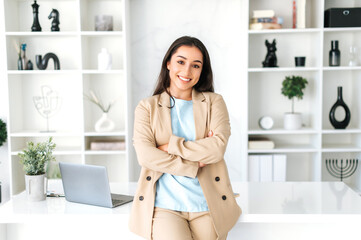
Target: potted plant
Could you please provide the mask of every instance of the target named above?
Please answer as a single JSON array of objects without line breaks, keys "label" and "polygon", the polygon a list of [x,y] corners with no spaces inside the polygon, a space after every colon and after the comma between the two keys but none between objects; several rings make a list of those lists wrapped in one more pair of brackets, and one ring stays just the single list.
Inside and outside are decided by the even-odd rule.
[{"label": "potted plant", "polygon": [[288,130],[300,129],[302,126],[302,117],[301,113],[294,112],[294,99],[297,97],[299,100],[302,99],[304,94],[303,91],[308,83],[308,81],[304,78],[300,76],[286,76],[282,83],[282,88],[281,90],[282,94],[292,100],[292,112],[289,112],[285,113],[284,118],[284,128]]},{"label": "potted plant", "polygon": [[32,142],[27,142],[27,148],[17,155],[20,157],[20,161],[23,165],[23,168],[25,172],[25,177],[26,191],[28,200],[33,201],[40,201],[45,200],[46,196],[47,180],[45,176],[46,166],[49,161],[56,160],[52,153],[56,146],[56,144],[52,142],[52,136],[46,141],[41,143],[37,143],[36,145]]}]

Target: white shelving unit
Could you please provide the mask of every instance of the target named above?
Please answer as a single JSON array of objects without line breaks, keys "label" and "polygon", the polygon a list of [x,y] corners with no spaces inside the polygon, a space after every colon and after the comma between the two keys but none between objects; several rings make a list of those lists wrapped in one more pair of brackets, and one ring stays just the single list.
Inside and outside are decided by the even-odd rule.
[{"label": "white shelving unit", "polygon": [[[248,107],[247,114],[248,118],[247,137],[264,136],[274,141],[276,146],[271,150],[257,150],[247,149],[247,154],[262,154],[285,153],[287,157],[287,181],[337,181],[326,171],[325,159],[361,159],[361,98],[359,93],[361,88],[361,44],[359,40],[361,36],[361,28],[323,28],[324,9],[340,7],[361,7],[361,3],[357,1],[340,1],[332,0],[316,1],[312,0],[307,1],[306,14],[306,29],[292,29],[292,1],[280,1],[256,0],[248,1],[249,19],[251,19],[253,10],[271,9],[275,10],[276,15],[284,18],[283,29],[275,30],[248,30]],[[301,130],[289,131],[283,129],[283,113],[291,110],[291,102],[281,94],[281,84],[284,78],[290,75],[300,75],[306,78],[309,83],[306,88],[303,100],[295,102],[295,110],[302,113],[304,126]],[[343,99],[351,110],[351,122],[345,130],[334,130],[329,121],[329,112],[337,97],[337,86],[343,86]],[[267,50],[264,43],[267,38],[270,42],[276,38],[278,68],[262,68],[262,62],[266,56]],[[328,56],[330,48],[331,40],[339,40],[341,55],[341,67],[328,67]],[[358,48],[359,66],[353,67],[348,67],[348,50],[351,45]],[[258,127],[258,119],[266,115],[272,117],[275,122],[273,130],[263,130]],[[359,169],[354,176],[344,181],[359,192],[361,188],[361,175]],[[306,67],[294,67],[294,56],[306,56]],[[338,116],[341,121],[344,115],[340,112]],[[248,162],[242,166],[248,170]],[[248,180],[248,176],[244,176],[244,180]]]},{"label": "white shelving unit", "polygon": [[[5,27],[6,53],[3,58],[6,65],[6,79],[8,88],[9,104],[8,124],[9,128],[9,162],[11,194],[15,194],[24,189],[24,175],[17,154],[25,145],[27,141],[42,141],[53,135],[57,148],[54,154],[58,161],[103,165],[107,167],[111,182],[118,182],[137,179],[130,156],[131,143],[129,123],[131,125],[132,114],[129,109],[130,103],[131,83],[129,76],[129,34],[128,28],[129,0],[38,0],[39,8],[39,19],[43,32],[31,32],[32,18],[32,1],[18,0],[0,0],[5,10],[2,23]],[[321,1],[307,0],[307,23],[305,29],[292,29],[292,1],[270,0],[241,0],[250,19],[253,9],[274,9],[277,15],[283,17],[285,21],[283,29],[258,31],[248,30],[244,37],[248,42],[245,52],[239,53],[247,59],[248,65],[244,72],[244,88],[239,96],[241,113],[245,120],[241,122],[241,133],[233,133],[234,136],[240,135],[243,143],[251,136],[265,136],[275,141],[277,147],[272,150],[255,150],[247,149],[247,144],[242,144],[242,157],[239,161],[242,166],[242,179],[247,181],[247,154],[264,154],[285,153],[287,157],[287,181],[336,181],[326,171],[324,160],[332,158],[361,158],[361,97],[359,93],[361,86],[361,57],[358,67],[349,67],[347,63],[348,48],[351,44],[357,47],[361,56],[361,28],[323,28],[323,10],[333,7],[361,7],[361,2],[354,0],[327,0]],[[283,129],[283,114],[291,109],[291,102],[281,94],[281,83],[286,76],[298,74],[308,79],[309,83],[305,91],[304,99],[296,102],[295,109],[303,114],[305,127],[297,131],[287,131]],[[57,115],[50,119],[50,128],[56,131],[51,133],[39,132],[46,128],[46,121],[37,112],[32,101],[32,97],[39,94],[41,85],[50,85],[62,98],[62,106]],[[101,111],[93,104],[83,99],[83,94],[94,88],[101,93],[105,102],[118,98],[109,115],[116,123],[117,128],[112,133],[95,133],[93,124],[101,117]],[[36,70],[35,55],[53,52],[60,58],[61,70],[55,71],[51,59],[46,70],[17,71],[17,54],[12,43],[27,43],[27,57],[32,60]],[[344,130],[335,130],[328,121],[328,114],[337,97],[337,86],[343,86],[344,99],[351,111],[351,124]],[[89,142],[95,139],[109,139],[126,140],[126,151],[89,151]],[[266,54],[265,39],[277,41],[278,68],[261,68]],[[114,32],[94,32],[94,17],[99,14],[109,14],[114,16]],[[97,71],[97,55],[102,47],[106,47],[113,57],[113,69],[108,71]],[[331,40],[340,40],[341,67],[328,67],[328,54]],[[50,32],[51,22],[47,17],[53,7],[60,11],[60,32]],[[274,129],[267,131],[261,130],[258,126],[258,119],[266,115],[271,116],[275,121]],[[354,176],[345,180],[349,185],[361,190],[360,169]],[[306,56],[306,66],[302,68],[294,68],[294,56]]]},{"label": "white shelving unit", "polygon": [[[54,153],[58,162],[62,161],[78,163],[102,165],[107,167],[110,182],[128,181],[131,177],[128,153],[129,146],[128,113],[130,84],[127,80],[129,56],[127,49],[128,0],[38,0],[39,8],[39,21],[43,32],[31,32],[33,17],[31,5],[34,1],[14,0],[2,0],[0,4],[4,4],[6,49],[7,77],[8,84],[9,104],[8,124],[9,128],[10,194],[16,194],[24,189],[24,173],[17,154],[26,146],[26,142],[31,141],[37,142],[45,140],[52,135],[57,146]],[[33,102],[33,97],[41,94],[41,87],[45,85],[51,87],[61,97],[61,107],[57,114],[49,120],[50,129],[55,132],[42,132],[46,127],[46,121],[37,111]],[[107,133],[99,133],[94,131],[94,125],[101,116],[103,112],[94,104],[82,98],[84,93],[88,94],[91,89],[100,94],[104,103],[117,99],[108,115],[115,123],[116,127],[114,131]],[[125,140],[126,150],[116,151],[90,151],[90,142],[94,140],[111,140]],[[27,58],[31,60],[34,66],[34,70],[17,71],[17,53],[13,44],[18,45],[22,43],[27,43]],[[58,57],[60,62],[61,70],[54,70],[53,60],[51,59],[46,70],[36,70],[35,55],[44,55],[49,52],[54,52]],[[113,15],[113,31],[94,31],[95,16],[102,14]],[[97,55],[104,46],[112,55],[112,70],[104,71],[97,70]],[[60,12],[60,32],[50,32],[51,20],[47,18],[53,7]]]}]

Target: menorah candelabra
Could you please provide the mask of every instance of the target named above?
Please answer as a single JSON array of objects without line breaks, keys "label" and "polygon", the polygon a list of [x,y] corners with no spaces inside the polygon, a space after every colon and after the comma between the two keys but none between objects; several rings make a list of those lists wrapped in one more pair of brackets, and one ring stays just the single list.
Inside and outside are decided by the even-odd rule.
[{"label": "menorah candelabra", "polygon": [[343,159],[341,159],[340,164],[339,166],[338,161],[337,159],[326,159],[326,167],[329,173],[333,176],[340,179],[342,181],[344,181],[342,180],[351,176],[356,172],[358,164],[358,159],[353,159],[345,160],[345,165]]}]

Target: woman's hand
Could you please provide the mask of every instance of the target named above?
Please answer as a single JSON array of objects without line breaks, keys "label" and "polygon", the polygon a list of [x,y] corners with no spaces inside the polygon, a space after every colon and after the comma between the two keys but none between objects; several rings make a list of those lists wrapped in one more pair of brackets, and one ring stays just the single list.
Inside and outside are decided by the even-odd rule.
[{"label": "woman's hand", "polygon": [[159,149],[163,151],[168,152],[168,143],[157,147]]},{"label": "woman's hand", "polygon": [[[208,164],[201,163],[203,162],[198,162],[199,164],[197,165],[201,168],[206,166]],[[212,130],[210,131],[209,132],[207,137],[212,137],[213,135],[213,131]]]}]

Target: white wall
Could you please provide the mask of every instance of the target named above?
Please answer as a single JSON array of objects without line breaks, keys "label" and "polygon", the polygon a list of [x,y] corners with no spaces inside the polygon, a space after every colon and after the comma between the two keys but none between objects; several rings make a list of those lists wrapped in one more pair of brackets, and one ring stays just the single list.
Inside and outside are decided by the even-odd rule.
[{"label": "white wall", "polygon": [[246,78],[247,56],[247,22],[245,18],[247,9],[243,0],[230,0],[226,1],[216,0],[176,0],[172,1],[164,0],[149,1],[145,0],[131,0],[130,4],[131,46],[132,55],[131,66],[132,98],[133,110],[141,99],[152,95],[159,72],[162,60],[166,51],[174,40],[184,35],[188,35],[199,38],[206,46],[210,55],[214,76],[216,92],[222,94],[226,102],[230,116],[232,132],[227,151],[225,155],[231,179],[236,180],[241,180],[241,162],[246,160],[241,158],[241,147],[244,143],[240,126],[246,122],[246,116],[242,116],[242,108],[247,107],[242,100],[244,96]]}]

